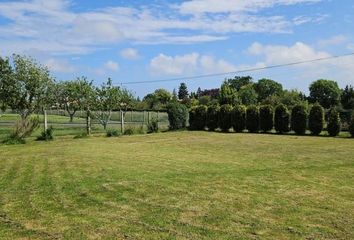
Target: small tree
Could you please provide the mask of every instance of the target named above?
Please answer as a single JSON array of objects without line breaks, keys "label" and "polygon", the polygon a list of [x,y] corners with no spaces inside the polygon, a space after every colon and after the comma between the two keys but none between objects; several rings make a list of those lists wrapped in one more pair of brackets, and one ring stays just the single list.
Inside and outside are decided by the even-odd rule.
[{"label": "small tree", "polygon": [[319,104],[317,103],[312,106],[312,107],[309,114],[309,130],[311,131],[312,135],[319,135],[322,131],[324,127],[325,120],[324,115],[324,110],[322,106]]},{"label": "small tree", "polygon": [[200,105],[195,107],[194,107],[190,110],[189,115],[189,121],[190,129],[195,130],[204,130],[206,126],[207,108],[205,105]]},{"label": "small tree", "polygon": [[332,106],[337,105],[340,101],[341,90],[338,86],[337,82],[331,80],[327,80],[321,79],[312,83],[309,88],[310,92],[310,94],[309,98],[312,103],[319,102],[323,107],[327,109],[331,107]]},{"label": "small tree", "polygon": [[258,107],[254,105],[250,105],[247,109],[246,114],[246,128],[247,128],[249,132],[254,133],[259,131],[259,111]]},{"label": "small tree", "polygon": [[287,108],[284,104],[280,104],[275,108],[274,121],[274,126],[276,131],[281,134],[284,133],[286,133],[290,131],[289,126],[290,116],[289,112]]},{"label": "small tree", "polygon": [[221,105],[228,104],[234,105],[239,104],[241,102],[237,94],[237,91],[231,87],[230,87],[228,82],[225,81],[222,85],[220,90],[219,97],[219,102]]},{"label": "small tree", "polygon": [[329,115],[327,127],[327,130],[330,136],[336,136],[340,133],[341,129],[341,123],[339,113],[335,107],[332,107],[330,110]]},{"label": "small tree", "polygon": [[215,104],[208,107],[206,122],[206,125],[209,131],[214,131],[218,126],[218,119],[220,108],[219,106]]},{"label": "small tree", "polygon": [[182,104],[178,103],[171,103],[167,106],[167,110],[169,122],[169,128],[172,130],[176,130],[185,128],[186,126],[188,115],[188,110],[186,106]]},{"label": "small tree", "polygon": [[219,116],[219,126],[223,132],[228,132],[229,130],[232,126],[232,113],[233,109],[231,105],[227,104],[225,104],[220,107]]},{"label": "small tree", "polygon": [[236,105],[238,106],[234,107],[232,117],[232,126],[235,132],[242,132],[246,127],[246,107],[243,105]]},{"label": "small tree", "polygon": [[274,121],[274,114],[272,106],[268,105],[264,105],[259,108],[260,121],[260,128],[263,132],[267,132],[273,129]]},{"label": "small tree", "polygon": [[188,98],[188,94],[189,96],[187,86],[185,83],[181,83],[178,91],[178,97],[180,100],[184,100],[184,99]]},{"label": "small tree", "polygon": [[301,135],[305,134],[307,125],[307,118],[308,114],[305,106],[301,104],[300,105],[296,105],[292,110],[291,119],[291,128],[296,134]]},{"label": "small tree", "polygon": [[349,131],[351,135],[352,138],[354,138],[354,111],[352,112],[351,121],[349,127]]}]

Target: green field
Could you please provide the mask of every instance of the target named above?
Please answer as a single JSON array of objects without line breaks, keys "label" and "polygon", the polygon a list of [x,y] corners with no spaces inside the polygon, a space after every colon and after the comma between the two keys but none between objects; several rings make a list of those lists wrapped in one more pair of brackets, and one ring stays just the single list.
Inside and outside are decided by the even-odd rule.
[{"label": "green field", "polygon": [[31,141],[25,145],[0,146],[0,239],[231,239],[354,239],[354,141],[348,138],[305,137],[258,134],[230,134],[199,132],[169,132],[159,134],[130,136],[115,138],[96,136],[86,139],[58,138],[53,142],[39,142]]}]

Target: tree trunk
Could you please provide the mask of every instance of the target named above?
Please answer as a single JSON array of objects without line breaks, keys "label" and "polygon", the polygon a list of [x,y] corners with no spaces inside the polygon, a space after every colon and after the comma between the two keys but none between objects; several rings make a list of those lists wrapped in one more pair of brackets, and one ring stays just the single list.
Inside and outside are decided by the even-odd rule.
[{"label": "tree trunk", "polygon": [[91,116],[90,118],[91,113],[89,109],[87,111],[86,121],[86,125],[87,135],[91,135]]},{"label": "tree trunk", "polygon": [[44,119],[44,131],[46,132],[48,128],[47,113],[47,111],[44,107],[43,111]]},{"label": "tree trunk", "polygon": [[124,134],[124,115],[122,109],[121,112],[121,133]]}]

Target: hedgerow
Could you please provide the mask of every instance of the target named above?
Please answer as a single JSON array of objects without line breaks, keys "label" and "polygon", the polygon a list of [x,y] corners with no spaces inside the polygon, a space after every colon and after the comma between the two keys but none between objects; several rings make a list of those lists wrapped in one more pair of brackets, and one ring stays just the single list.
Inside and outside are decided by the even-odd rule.
[{"label": "hedgerow", "polygon": [[293,110],[292,108],[291,121],[291,128],[296,134],[301,135],[305,134],[307,125],[307,120],[308,114],[305,106],[301,104],[294,106]]},{"label": "hedgerow", "polygon": [[227,104],[225,104],[220,107],[219,116],[219,124],[218,124],[220,128],[223,132],[228,132],[229,130],[232,126],[232,113],[233,109],[231,105]]},{"label": "hedgerow", "polygon": [[317,103],[312,106],[312,107],[309,114],[309,130],[310,130],[312,135],[319,135],[322,131],[324,127],[325,119],[324,114],[324,110],[322,106],[319,104]]},{"label": "hedgerow", "polygon": [[329,115],[327,127],[327,130],[330,136],[334,136],[333,137],[338,135],[341,129],[341,123],[339,113],[335,107],[332,107],[330,110]]},{"label": "hedgerow", "polygon": [[209,131],[213,131],[218,128],[218,122],[220,107],[217,105],[211,105],[210,107],[209,105],[207,112],[206,125]]},{"label": "hedgerow", "polygon": [[280,134],[289,132],[290,130],[289,128],[290,114],[287,108],[284,104],[280,104],[275,108],[274,119],[274,125],[276,132],[280,133]]},{"label": "hedgerow", "polygon": [[204,130],[206,126],[207,108],[205,105],[198,105],[200,106],[193,107],[189,112],[189,126],[191,130]]},{"label": "hedgerow", "polygon": [[274,112],[272,106],[268,105],[264,105],[259,108],[260,128],[260,130],[264,132],[268,132],[272,130],[273,129],[274,121]]},{"label": "hedgerow", "polygon": [[243,105],[236,105],[238,106],[234,107],[232,115],[232,126],[235,132],[242,132],[246,127],[246,107]]},{"label": "hedgerow", "polygon": [[258,107],[254,105],[251,105],[247,108],[246,113],[246,127],[249,132],[254,133],[259,131],[259,111]]}]

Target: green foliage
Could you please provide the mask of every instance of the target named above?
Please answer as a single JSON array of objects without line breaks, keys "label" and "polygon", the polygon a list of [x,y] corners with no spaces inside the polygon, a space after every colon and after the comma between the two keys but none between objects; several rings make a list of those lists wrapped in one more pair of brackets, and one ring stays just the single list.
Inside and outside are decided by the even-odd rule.
[{"label": "green foliage", "polygon": [[260,79],[254,86],[257,93],[259,102],[261,102],[267,98],[267,97],[274,96],[280,96],[282,93],[283,88],[281,84],[273,80],[267,79]]},{"label": "green foliage", "polygon": [[119,132],[117,129],[108,129],[106,132],[106,136],[109,137],[117,137],[121,136],[120,130]]},{"label": "green foliage", "polygon": [[198,98],[199,103],[200,105],[204,105],[208,106],[209,105],[211,101],[211,97],[207,95],[206,96],[202,96]]},{"label": "green foliage", "polygon": [[353,110],[350,123],[349,128],[349,133],[350,133],[352,138],[354,138],[354,112]]},{"label": "green foliage", "polygon": [[220,128],[223,132],[228,132],[229,130],[232,126],[232,121],[233,107],[229,104],[225,104],[220,107],[219,115],[219,119],[218,124]]},{"label": "green foliage", "polygon": [[209,131],[213,131],[218,128],[218,119],[220,108],[217,104],[215,104],[208,107],[207,114],[206,125]]},{"label": "green foliage", "polygon": [[178,98],[181,100],[188,98],[188,94],[189,96],[187,86],[185,83],[181,83],[178,91]]},{"label": "green foliage", "polygon": [[158,120],[157,118],[152,118],[148,124],[147,125],[147,130],[148,128],[147,132],[150,133],[157,133],[159,131]]},{"label": "green foliage", "polygon": [[305,100],[306,99],[303,99],[302,93],[296,90],[284,90],[282,94],[279,99],[281,103],[289,107],[294,106],[298,104],[302,104]]},{"label": "green foliage", "polygon": [[25,143],[25,138],[29,137],[39,126],[39,118],[37,117],[32,117],[28,118],[22,118],[18,121],[16,123],[12,132],[7,138],[4,143],[7,144]]},{"label": "green foliage", "polygon": [[348,84],[342,92],[341,97],[341,102],[344,109],[346,109],[350,110],[354,109],[354,88],[352,86],[348,86]]},{"label": "green foliage", "polygon": [[293,110],[292,108],[291,121],[291,128],[296,134],[301,135],[305,134],[307,125],[307,119],[308,115],[307,110],[305,106],[301,104],[294,106]]},{"label": "green foliage", "polygon": [[230,87],[238,91],[243,87],[248,85],[252,85],[253,83],[252,77],[248,76],[236,76],[232,79],[228,79],[227,81]]},{"label": "green foliage", "polygon": [[80,133],[75,136],[74,135],[74,139],[82,139],[89,138],[89,135],[85,132],[81,132],[83,133]]},{"label": "green foliage", "polygon": [[219,95],[219,102],[221,105],[228,104],[232,105],[236,105],[240,103],[240,100],[237,94],[237,91],[234,89],[230,87],[228,82],[224,81],[224,82],[221,87]]},{"label": "green foliage", "polygon": [[264,105],[259,108],[260,127],[260,130],[264,132],[267,132],[272,130],[273,129],[274,121],[274,113],[273,109],[271,105]]},{"label": "green foliage", "polygon": [[327,130],[330,136],[336,136],[340,133],[341,129],[341,123],[339,113],[335,107],[333,107],[330,109],[327,126]]},{"label": "green foliage", "polygon": [[186,106],[182,104],[178,103],[171,103],[167,106],[167,110],[169,122],[169,128],[172,130],[177,130],[185,128],[187,123],[188,114],[188,110]]},{"label": "green foliage", "polygon": [[141,126],[139,127],[129,127],[125,129],[124,134],[125,135],[131,135],[140,134],[144,134],[146,133],[143,127]]},{"label": "green foliage", "polygon": [[11,67],[9,58],[1,58],[0,56],[0,110],[5,111],[8,105],[11,105],[11,103],[14,99],[12,95],[13,93],[11,89],[13,88],[13,84],[14,84],[12,77],[12,67]]},{"label": "green foliage", "polygon": [[38,137],[37,138],[38,141],[49,141],[54,140],[54,128],[52,126],[47,129],[41,132],[41,135]]},{"label": "green foliage", "polygon": [[171,101],[173,97],[171,94],[171,93],[164,89],[158,89],[151,93],[146,95],[143,100],[147,105],[148,110],[149,109],[158,110],[165,109],[167,104]]},{"label": "green foliage", "polygon": [[246,127],[249,132],[254,133],[259,131],[259,111],[258,107],[254,105],[251,105],[247,107],[246,114]]},{"label": "green foliage", "polygon": [[238,93],[238,94],[242,102],[242,104],[246,105],[257,104],[258,95],[254,88],[253,84],[250,84],[242,86],[239,90]]},{"label": "green foliage", "polygon": [[286,133],[290,131],[289,127],[290,115],[290,114],[287,108],[284,104],[279,104],[275,109],[274,120],[274,124],[275,130],[279,133]]},{"label": "green foliage", "polygon": [[232,117],[232,126],[235,132],[242,132],[246,127],[246,107],[243,105],[238,105],[234,107]]},{"label": "green foliage", "polygon": [[341,91],[339,87],[338,86],[337,82],[331,80],[327,80],[321,79],[312,83],[309,88],[310,92],[310,94],[309,98],[310,102],[314,103],[318,102],[322,106],[327,109],[338,104],[340,99]]},{"label": "green foliage", "polygon": [[194,107],[190,110],[189,115],[189,125],[191,130],[204,130],[206,126],[207,112],[208,110],[206,106],[204,105],[201,105]]},{"label": "green foliage", "polygon": [[319,104],[317,103],[312,106],[312,107],[309,114],[309,130],[311,131],[312,135],[319,135],[322,131],[324,127],[325,121],[324,111],[323,107]]}]

